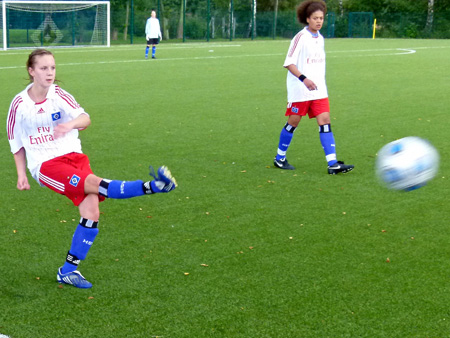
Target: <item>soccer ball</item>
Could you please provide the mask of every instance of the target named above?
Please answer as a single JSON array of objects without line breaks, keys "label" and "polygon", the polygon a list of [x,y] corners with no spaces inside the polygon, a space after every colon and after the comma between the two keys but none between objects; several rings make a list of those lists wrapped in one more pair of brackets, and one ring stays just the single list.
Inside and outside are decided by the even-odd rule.
[{"label": "soccer ball", "polygon": [[376,171],[377,175],[386,186],[391,189],[408,191],[417,189],[423,186],[437,174],[439,163],[439,155],[436,149],[427,141],[418,137],[406,137],[387,144],[379,150],[376,162]]}]

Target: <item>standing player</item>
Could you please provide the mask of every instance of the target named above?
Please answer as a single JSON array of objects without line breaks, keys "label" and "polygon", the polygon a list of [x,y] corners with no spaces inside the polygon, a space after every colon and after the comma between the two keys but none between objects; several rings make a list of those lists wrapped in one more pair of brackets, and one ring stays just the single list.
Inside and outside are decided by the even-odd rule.
[{"label": "standing player", "polygon": [[330,123],[330,113],[328,96],[325,78],[325,61],[324,40],[319,31],[322,27],[326,10],[326,4],[321,0],[308,0],[301,3],[297,9],[297,17],[300,23],[306,25],[292,40],[283,66],[288,69],[287,80],[288,103],[285,115],[288,119],[281,132],[277,154],[274,160],[274,165],[278,168],[292,170],[296,169],[286,160],[286,153],[293,137],[294,132],[303,116],[308,114],[309,118],[315,118],[319,126],[319,136],[328,164],[328,174],[346,173],[355,167],[336,160],[335,142]]},{"label": "standing player", "polygon": [[154,9],[152,9],[151,13],[151,17],[147,20],[145,30],[146,37],[147,41],[147,45],[145,53],[145,57],[147,60],[149,51],[150,45],[152,45],[152,58],[155,59],[156,47],[156,46],[159,42],[159,39],[162,39],[162,37],[159,20],[156,17],[156,13]]},{"label": "standing player", "polygon": [[174,189],[177,185],[169,170],[164,166],[159,168],[156,175],[152,170],[151,174],[155,179],[151,181],[123,181],[103,179],[93,174],[87,156],[82,153],[78,131],[87,128],[90,123],[90,117],[69,93],[54,84],[56,67],[54,57],[51,52],[44,49],[37,49],[30,54],[27,63],[27,69],[31,83],[13,99],[7,118],[7,132],[11,150],[14,156],[18,176],[17,185],[18,190],[29,190],[30,188],[26,172],[26,164],[32,176],[41,186],[45,186],[58,193],[67,196],[79,210],[81,218],[73,236],[72,243],[64,264],[57,272],[57,282],[72,285],[79,288],[89,288],[93,285],[85,279],[77,269],[79,262],[85,258],[98,232],[99,202],[107,198],[124,199],[154,193],[168,192]]}]

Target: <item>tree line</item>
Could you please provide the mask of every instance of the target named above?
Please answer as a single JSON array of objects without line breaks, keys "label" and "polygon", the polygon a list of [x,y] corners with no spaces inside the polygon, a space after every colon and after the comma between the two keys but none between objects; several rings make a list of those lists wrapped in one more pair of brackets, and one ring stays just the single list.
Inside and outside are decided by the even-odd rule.
[{"label": "tree line", "polygon": [[[150,15],[151,9],[156,9],[159,15],[166,17],[175,17],[178,25],[177,32],[177,39],[182,32],[183,7],[186,3],[186,11],[189,15],[201,17],[205,12],[208,0],[110,0],[112,17],[112,30],[121,33],[125,40],[130,33],[142,35],[145,21]],[[375,16],[391,13],[416,14],[426,14],[426,26],[431,29],[436,14],[450,14],[450,0],[326,0],[328,12],[333,12],[338,16],[343,16],[350,12],[373,12]],[[234,11],[248,11],[255,15],[256,13],[269,12],[277,13],[279,12],[294,11],[300,1],[296,0],[209,0],[210,6],[215,9],[219,9],[225,12],[229,11],[231,2]]]}]

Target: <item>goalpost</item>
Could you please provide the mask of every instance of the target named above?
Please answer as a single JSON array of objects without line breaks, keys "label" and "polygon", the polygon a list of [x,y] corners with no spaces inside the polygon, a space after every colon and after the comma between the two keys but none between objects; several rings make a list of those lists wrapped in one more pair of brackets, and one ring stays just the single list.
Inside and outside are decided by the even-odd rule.
[{"label": "goalpost", "polygon": [[110,46],[110,2],[101,0],[95,1],[80,1],[65,0],[58,1],[42,0],[0,0],[1,4],[0,21],[0,40],[3,50],[15,48],[56,47],[79,46]]}]

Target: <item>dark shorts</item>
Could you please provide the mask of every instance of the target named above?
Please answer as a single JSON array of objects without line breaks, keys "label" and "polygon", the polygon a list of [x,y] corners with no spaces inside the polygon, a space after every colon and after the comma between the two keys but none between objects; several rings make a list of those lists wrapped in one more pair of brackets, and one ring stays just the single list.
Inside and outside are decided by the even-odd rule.
[{"label": "dark shorts", "polygon": [[151,38],[147,40],[147,45],[155,45],[159,44],[159,38]]}]

